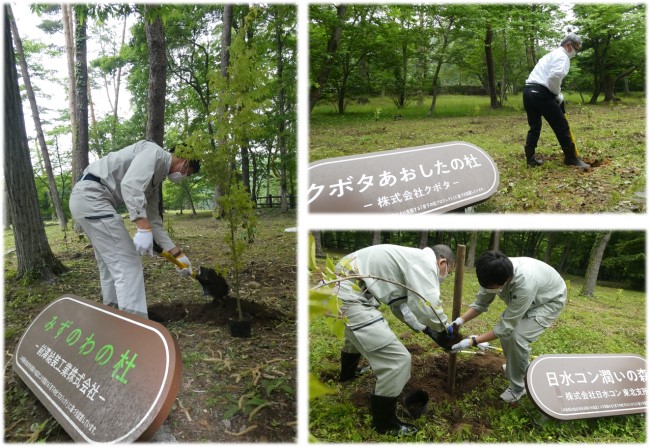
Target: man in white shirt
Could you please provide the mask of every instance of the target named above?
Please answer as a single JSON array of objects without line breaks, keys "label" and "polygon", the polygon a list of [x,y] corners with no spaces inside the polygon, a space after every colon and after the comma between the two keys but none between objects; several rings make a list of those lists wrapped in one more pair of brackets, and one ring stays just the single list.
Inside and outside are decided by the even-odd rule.
[{"label": "man in white shirt", "polygon": [[526,160],[529,167],[537,167],[544,162],[535,158],[535,152],[540,135],[542,124],[542,116],[548,122],[555,134],[564,154],[564,164],[581,168],[590,168],[589,164],[585,163],[578,157],[574,141],[571,136],[569,125],[564,113],[564,100],[561,91],[561,85],[570,68],[570,61],[582,45],[580,37],[575,34],[568,34],[561,42],[558,48],[542,57],[538,62],[527,79],[523,94],[523,102],[527,115],[529,127],[525,145]]},{"label": "man in white shirt", "polygon": [[[142,264],[140,256],[146,254],[153,255],[154,239],[160,246],[186,265],[186,269],[176,269],[183,275],[191,274],[191,263],[185,254],[174,244],[165,230],[158,210],[160,189],[165,178],[176,183],[200,170],[199,161],[179,158],[149,140],[143,140],[115,152],[111,152],[88,166],[72,190],[69,206],[73,217],[80,225],[93,246],[99,270],[104,304],[144,317],[148,317]],[[121,216],[115,209],[122,204],[126,206],[131,221],[135,223],[137,231],[132,241]]]},{"label": "man in white shirt", "polygon": [[394,315],[416,332],[423,332],[445,349],[450,349],[453,343],[446,317],[441,306],[439,283],[452,272],[455,264],[455,256],[449,247],[442,245],[421,249],[391,245],[375,245],[357,251],[342,258],[336,266],[336,273],[343,277],[352,275],[364,277],[339,282],[336,291],[341,303],[341,312],[346,319],[345,342],[341,355],[341,382],[356,378],[356,370],[361,354],[366,358],[377,378],[375,389],[370,403],[374,429],[383,434],[408,435],[417,433],[417,427],[399,420],[395,413],[397,398],[410,378],[411,366],[411,355],[389,327],[378,307],[382,304],[389,306]]},{"label": "man in white shirt", "polygon": [[507,307],[492,330],[477,336],[471,336],[454,345],[451,349],[455,352],[472,347],[477,347],[481,343],[499,339],[506,359],[505,373],[510,382],[510,386],[500,397],[507,402],[515,402],[526,394],[524,379],[530,360],[530,346],[559,316],[567,299],[567,290],[566,283],[556,270],[542,261],[527,257],[509,258],[499,251],[487,251],[476,261],[476,273],[480,287],[474,302],[464,314],[453,322],[455,327],[459,327],[486,311],[497,295],[506,303]]}]

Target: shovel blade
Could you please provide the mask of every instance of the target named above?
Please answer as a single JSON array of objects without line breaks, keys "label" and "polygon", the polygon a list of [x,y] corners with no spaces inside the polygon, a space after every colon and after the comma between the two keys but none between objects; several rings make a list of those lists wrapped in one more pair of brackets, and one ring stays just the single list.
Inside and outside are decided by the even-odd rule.
[{"label": "shovel blade", "polygon": [[221,299],[227,296],[229,292],[229,286],[224,277],[212,269],[204,267],[200,267],[196,277],[203,289],[204,296],[211,296],[216,299]]}]

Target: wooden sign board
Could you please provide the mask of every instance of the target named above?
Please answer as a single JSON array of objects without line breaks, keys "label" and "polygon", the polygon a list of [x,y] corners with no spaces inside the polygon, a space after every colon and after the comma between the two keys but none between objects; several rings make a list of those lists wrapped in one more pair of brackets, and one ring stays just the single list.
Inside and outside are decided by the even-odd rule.
[{"label": "wooden sign board", "polygon": [[72,295],[59,298],[44,309],[32,322],[19,342],[14,356],[13,369],[76,442],[105,443],[129,442],[150,439],[167,417],[180,386],[182,365],[180,353],[176,342],[162,325],[128,313]]},{"label": "wooden sign board", "polygon": [[624,415],[646,412],[647,407],[646,400],[647,387],[646,376],[646,361],[640,356],[628,354],[569,354],[567,355],[543,355],[536,358],[529,366],[526,376],[526,385],[529,397],[544,414],[556,419],[565,420]]},{"label": "wooden sign board", "polygon": [[308,205],[311,213],[367,213],[412,214],[442,213],[473,205],[486,200],[496,192],[499,184],[499,174],[496,164],[488,154],[477,146],[464,142],[445,143],[320,160],[310,164],[309,174]]}]

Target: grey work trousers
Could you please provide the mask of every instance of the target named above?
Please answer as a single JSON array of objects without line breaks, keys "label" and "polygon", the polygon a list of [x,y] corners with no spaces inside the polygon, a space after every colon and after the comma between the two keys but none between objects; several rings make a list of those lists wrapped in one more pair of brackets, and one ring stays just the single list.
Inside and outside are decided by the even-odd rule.
[{"label": "grey work trousers", "polygon": [[125,226],[122,217],[115,209],[115,201],[108,189],[99,182],[88,180],[79,180],[71,192],[69,207],[73,218],[82,228],[93,246],[100,276],[103,303],[140,316],[148,317],[142,263],[140,256],[136,251],[132,239]]},{"label": "grey work trousers", "polygon": [[523,317],[509,336],[500,337],[500,340],[506,360],[507,367],[505,372],[506,376],[510,382],[511,389],[516,393],[522,392],[525,388],[524,378],[530,362],[530,343],[534,342],[544,331],[546,327],[541,325],[534,317]]},{"label": "grey work trousers", "polygon": [[372,307],[354,303],[346,303],[343,307],[344,312],[348,317],[348,323],[345,328],[345,340],[343,351],[349,353],[360,353],[369,363],[377,378],[374,394],[385,397],[398,397],[411,376],[411,354],[397,338],[379,311]]}]

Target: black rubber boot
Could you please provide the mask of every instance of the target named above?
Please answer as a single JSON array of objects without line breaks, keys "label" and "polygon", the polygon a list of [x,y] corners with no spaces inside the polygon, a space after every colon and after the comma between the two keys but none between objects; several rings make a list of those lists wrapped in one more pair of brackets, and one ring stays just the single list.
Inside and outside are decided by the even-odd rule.
[{"label": "black rubber boot", "polygon": [[341,368],[339,380],[341,382],[345,382],[353,380],[358,377],[357,372],[357,367],[359,363],[361,357],[361,353],[349,353],[342,351],[341,354]]},{"label": "black rubber boot", "polygon": [[528,168],[529,167],[537,167],[543,164],[543,160],[539,160],[535,158],[535,148],[525,147],[525,151],[527,163]]},{"label": "black rubber boot", "polygon": [[373,426],[376,431],[381,434],[388,434],[394,436],[408,436],[416,434],[418,430],[417,426],[400,421],[396,414],[397,397],[388,397],[372,395],[371,402],[371,411],[373,419]]},{"label": "black rubber boot", "polygon": [[566,165],[573,166],[585,169],[591,167],[590,165],[582,161],[577,155],[575,146],[567,148],[562,148],[564,155],[564,164]]}]

